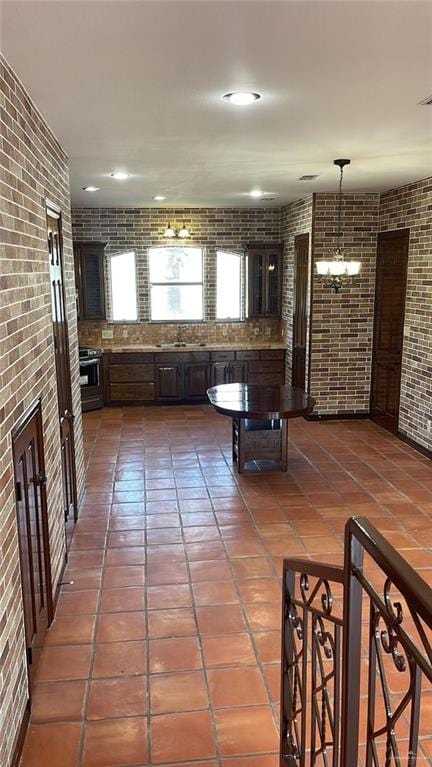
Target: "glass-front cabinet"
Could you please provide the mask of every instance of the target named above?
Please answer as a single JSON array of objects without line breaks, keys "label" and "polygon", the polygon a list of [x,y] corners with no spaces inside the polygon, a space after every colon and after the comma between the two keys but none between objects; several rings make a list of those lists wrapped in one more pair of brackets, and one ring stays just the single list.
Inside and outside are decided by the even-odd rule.
[{"label": "glass-front cabinet", "polygon": [[281,310],[282,270],[282,257],[283,245],[278,243],[252,243],[245,246],[247,270],[247,318],[280,316]]}]

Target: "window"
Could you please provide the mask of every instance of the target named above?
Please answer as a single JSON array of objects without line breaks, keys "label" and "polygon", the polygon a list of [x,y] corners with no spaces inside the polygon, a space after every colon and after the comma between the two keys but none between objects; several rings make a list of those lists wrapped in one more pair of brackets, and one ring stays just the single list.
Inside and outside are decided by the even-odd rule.
[{"label": "window", "polygon": [[203,320],[203,280],[202,249],[194,247],[155,247],[149,249],[149,262],[151,301],[151,321],[170,321]]},{"label": "window", "polygon": [[242,278],[242,256],[236,253],[221,251],[217,251],[217,306],[216,315],[217,319],[238,320],[242,319],[241,306]]},{"label": "window", "polygon": [[135,254],[133,251],[110,256],[110,262],[111,305],[112,307],[111,313],[113,321],[137,321],[138,317],[137,306],[136,275]]}]

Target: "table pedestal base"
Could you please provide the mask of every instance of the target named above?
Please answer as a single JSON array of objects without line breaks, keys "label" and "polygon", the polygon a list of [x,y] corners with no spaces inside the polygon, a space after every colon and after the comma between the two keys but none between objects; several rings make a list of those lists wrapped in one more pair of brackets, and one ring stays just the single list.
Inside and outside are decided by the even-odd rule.
[{"label": "table pedestal base", "polygon": [[232,423],[233,428],[232,435],[233,461],[237,462],[238,472],[243,474],[245,463],[254,460],[271,460],[280,462],[282,471],[287,471],[287,454],[288,432],[286,418],[275,421],[263,420],[254,420],[242,418],[233,418]]}]

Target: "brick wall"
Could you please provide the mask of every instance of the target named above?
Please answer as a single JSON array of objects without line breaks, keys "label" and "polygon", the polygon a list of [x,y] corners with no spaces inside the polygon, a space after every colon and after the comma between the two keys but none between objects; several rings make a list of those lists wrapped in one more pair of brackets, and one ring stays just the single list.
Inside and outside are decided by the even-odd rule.
[{"label": "brick wall", "polygon": [[379,232],[409,227],[410,231],[406,303],[402,365],[401,392],[399,428],[404,434],[432,451],[432,251],[432,177],[380,195]]},{"label": "brick wall", "polygon": [[83,461],[78,378],[76,317],[74,311],[74,283],[71,234],[68,167],[65,155],[21,84],[4,60],[0,59],[1,174],[0,339],[0,691],[0,765],[9,765],[12,750],[27,700],[26,669],[11,447],[11,429],[24,410],[38,397],[42,398],[43,423],[47,477],[48,508],[53,581],[56,586],[64,557],[64,533],[59,434],[52,332],[45,208],[45,196],[61,206],[63,217],[67,305],[73,366],[72,371],[79,489],[83,484]]},{"label": "brick wall", "polygon": [[361,261],[361,271],[355,286],[346,287],[337,295],[321,284],[315,275],[315,262],[322,258],[328,258],[336,244],[337,220],[337,194],[317,193],[314,197],[313,258],[314,262],[310,384],[311,394],[317,399],[316,412],[320,414],[333,414],[364,413],[369,411],[371,353],[372,347],[374,292],[374,282],[379,198],[378,194],[344,194],[343,221],[344,245],[348,256]]},{"label": "brick wall", "polygon": [[[294,243],[296,235],[309,233],[309,274],[308,283],[310,287],[311,271],[313,205],[313,194],[308,196],[283,207],[280,212],[280,222],[281,240],[284,244],[284,265],[283,286],[281,336],[286,340],[287,349],[286,362],[286,381],[291,382],[292,369],[293,312],[295,269],[295,258]],[[306,381],[309,381],[309,356],[307,352],[306,357]],[[307,326],[307,349],[310,342],[310,322]],[[308,293],[310,298],[310,291],[308,287]]]},{"label": "brick wall", "polygon": [[[186,243],[204,247],[204,299],[206,324],[198,323],[185,327],[185,338],[201,339],[205,337],[214,342],[255,340],[260,337],[271,338],[279,337],[279,320],[239,323],[216,323],[216,250],[221,249],[242,252],[242,246],[249,241],[279,241],[280,209],[251,208],[247,209],[182,208],[178,209],[148,208],[133,209],[111,208],[77,208],[72,211],[73,240],[78,241],[101,241],[107,243],[105,252],[107,256],[124,251],[135,250],[137,263],[139,315],[144,324],[134,326],[123,324],[112,326],[115,341],[134,343],[145,342],[170,342],[177,339],[177,324],[148,325],[150,314],[147,253],[149,247],[170,244],[162,235],[168,222],[176,228],[185,223],[192,233],[192,239]],[[103,345],[101,331],[106,323],[80,323],[80,342],[84,345]],[[170,243],[182,245],[184,241],[175,241]]]}]

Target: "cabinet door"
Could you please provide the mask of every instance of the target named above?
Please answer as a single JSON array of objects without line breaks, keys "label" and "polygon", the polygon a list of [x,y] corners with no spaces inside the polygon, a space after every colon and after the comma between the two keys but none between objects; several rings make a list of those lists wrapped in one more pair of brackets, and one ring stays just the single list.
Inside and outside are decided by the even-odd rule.
[{"label": "cabinet door", "polygon": [[282,268],[282,251],[284,247],[280,244],[252,243],[246,245],[247,261],[247,277],[248,283],[247,296],[248,300],[247,311],[247,316],[252,318],[257,317],[276,316],[280,315],[281,308]]},{"label": "cabinet door", "polygon": [[265,285],[265,253],[249,253],[247,257],[248,289],[248,310],[247,312],[249,317],[257,317],[262,316],[265,312],[265,297],[264,293]]},{"label": "cabinet door", "polygon": [[209,386],[209,375],[210,369],[208,364],[187,364],[185,367],[185,397],[187,400],[202,399],[206,398],[206,393]]},{"label": "cabinet door", "polygon": [[266,274],[266,284],[265,297],[266,301],[265,312],[266,316],[276,316],[280,314],[280,290],[282,282],[282,278],[280,274],[280,266],[281,260],[278,252],[270,251],[266,256],[265,268]]},{"label": "cabinet door", "polygon": [[231,362],[230,382],[235,383],[248,383],[248,363],[243,361],[237,361],[232,363]]},{"label": "cabinet door", "polygon": [[157,399],[163,401],[174,401],[183,399],[183,391],[182,368],[181,364],[161,364],[156,366],[156,383]]},{"label": "cabinet door", "polygon": [[75,262],[75,271],[78,305],[79,319],[106,319],[105,304],[104,256],[105,243],[95,242],[87,243],[79,243],[74,246]]},{"label": "cabinet door", "polygon": [[213,362],[211,370],[211,385],[214,386],[229,383],[230,381],[230,362]]}]

